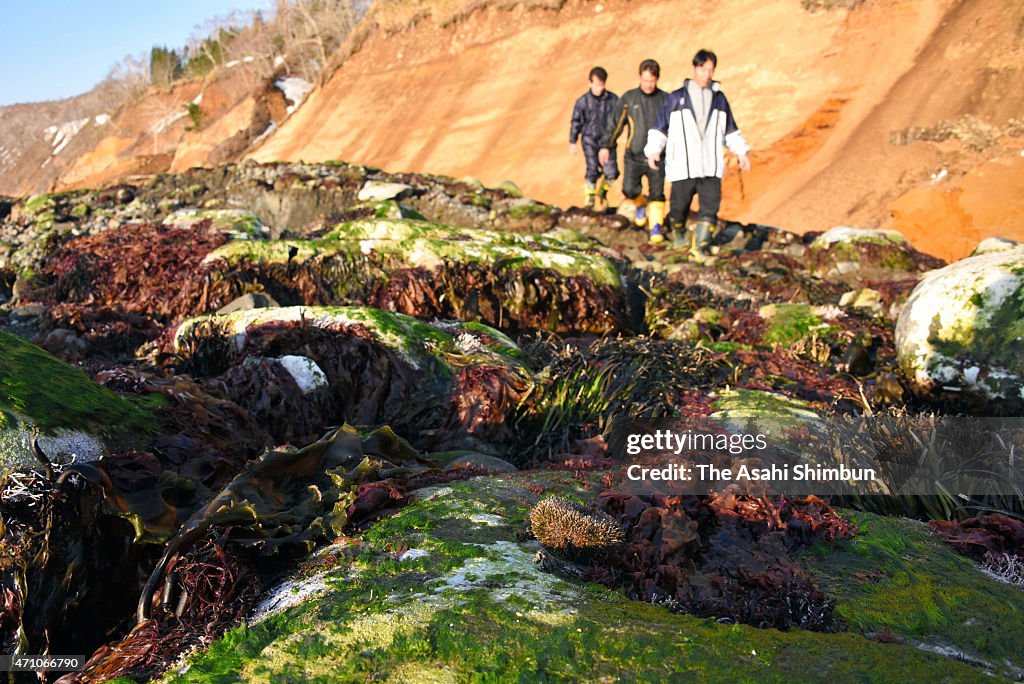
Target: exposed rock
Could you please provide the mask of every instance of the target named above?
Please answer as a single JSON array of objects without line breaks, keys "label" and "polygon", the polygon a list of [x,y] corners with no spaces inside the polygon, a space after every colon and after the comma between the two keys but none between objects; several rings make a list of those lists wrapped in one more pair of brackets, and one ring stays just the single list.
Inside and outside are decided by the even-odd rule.
[{"label": "exposed rock", "polygon": [[519,470],[516,466],[500,458],[491,455],[471,452],[460,455],[448,461],[446,468],[448,470],[469,466],[476,466],[484,469],[492,473],[504,473],[515,472]]},{"label": "exposed rock", "polygon": [[993,236],[983,239],[972,251],[971,256],[977,256],[990,253],[1004,251],[1019,247],[1020,243],[1007,239]]},{"label": "exposed rock", "polygon": [[883,312],[884,307],[880,293],[876,290],[869,288],[861,288],[846,292],[840,299],[839,306],[866,312],[871,315],[878,315]]},{"label": "exposed rock", "polygon": [[923,390],[945,389],[962,390],[990,399],[1010,400],[1004,409],[1013,412],[1024,397],[1024,250],[1015,249],[966,258],[925,276],[911,294],[901,313],[896,328],[896,343],[900,368]]},{"label": "exposed rock", "polygon": [[107,439],[146,428],[152,424],[152,419],[134,405],[95,383],[80,371],[57,360],[38,347],[14,335],[0,331],[0,358],[4,359],[0,373],[0,470],[42,468],[31,446],[33,436],[39,434],[39,444],[50,460],[56,464],[98,459],[104,450]]},{"label": "exposed rock", "polygon": [[918,252],[900,233],[890,230],[877,230],[837,226],[816,237],[807,249],[807,259],[813,273],[819,276],[841,275],[854,276],[870,273],[898,271],[915,272],[936,268],[944,264],[941,260]]},{"label": "exposed rock", "polygon": [[[188,678],[200,679],[215,673],[252,681],[272,680],[301,668],[335,681],[362,677],[370,653],[378,676],[422,681],[473,678],[499,663],[503,676],[535,681],[558,671],[559,677],[581,682],[621,678],[623,671],[641,681],[673,680],[682,672],[730,682],[748,677],[798,680],[811,670],[825,678],[870,677],[879,670],[891,677],[972,680],[981,671],[959,660],[914,647],[919,640],[951,643],[1004,669],[1003,658],[1019,666],[1019,654],[1012,651],[1019,618],[1010,607],[1014,589],[990,579],[930,537],[924,526],[859,514],[864,533],[842,548],[815,546],[810,556],[841,598],[835,610],[855,627],[846,633],[826,634],[796,629],[777,631],[671,612],[663,606],[627,599],[621,591],[549,574],[533,561],[537,545],[517,540],[517,530],[537,496],[530,489],[590,499],[593,495],[559,474],[535,474],[482,478],[418,490],[412,504],[360,537],[358,546],[349,541],[326,548],[302,570],[268,592],[254,619],[181,664]],[[952,581],[977,590],[986,609],[948,599],[942,588]],[[890,629],[912,643],[882,643],[870,637]],[[910,589],[900,583],[907,572],[917,580]],[[843,573],[830,571],[833,557]]]},{"label": "exposed rock", "polygon": [[501,328],[605,333],[623,328],[625,301],[622,279],[613,263],[593,250],[593,243],[568,232],[561,234],[574,240],[574,245],[546,235],[523,235],[488,230],[468,229],[412,220],[368,219],[342,224],[319,240],[235,241],[207,255],[206,262],[220,288],[232,288],[220,296],[225,297],[242,290],[265,289],[282,303],[367,304],[424,318],[474,319]]},{"label": "exposed rock", "polygon": [[746,428],[750,422],[762,431],[781,430],[820,422],[821,417],[803,401],[772,392],[737,388],[716,393],[713,405],[714,412],[708,417],[741,428]]}]

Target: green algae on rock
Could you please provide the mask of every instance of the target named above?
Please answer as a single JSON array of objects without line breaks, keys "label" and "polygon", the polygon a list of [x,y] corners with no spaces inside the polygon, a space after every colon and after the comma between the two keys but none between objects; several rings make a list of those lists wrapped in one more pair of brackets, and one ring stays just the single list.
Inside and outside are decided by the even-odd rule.
[{"label": "green algae on rock", "polygon": [[597,585],[572,582],[542,572],[532,558],[536,545],[516,541],[518,529],[536,495],[526,487],[541,485],[564,494],[585,495],[570,479],[558,475],[533,473],[496,478],[481,478],[419,491],[414,503],[364,533],[361,546],[326,550],[344,560],[312,575],[297,577],[272,592],[253,622],[228,632],[205,652],[191,655],[164,682],[241,680],[261,683],[295,679],[326,682],[378,678],[401,681],[596,681],[626,677],[642,681],[698,680],[721,682],[750,681],[791,682],[813,673],[831,681],[891,681],[895,678],[971,682],[983,674],[981,669],[906,645],[882,644],[854,633],[826,634],[798,630],[765,630],[673,613],[657,605],[628,600],[619,592]]},{"label": "green algae on rock", "polygon": [[974,663],[983,663],[982,668],[1016,681],[1024,672],[1024,660],[1020,647],[1020,636],[1024,631],[1024,594],[1017,588],[999,582],[930,534],[926,524],[908,519],[849,512],[843,515],[860,528],[862,533],[832,549],[814,547],[801,558],[826,589],[837,598],[836,612],[849,623],[851,630],[880,635],[888,633],[927,651],[943,653]]},{"label": "green algae on rock", "polygon": [[99,457],[103,439],[123,433],[150,429],[155,422],[146,412],[93,381],[80,371],[55,358],[42,349],[10,333],[0,331],[0,358],[4,359],[0,371],[0,467],[39,467],[32,452],[31,441],[32,433],[41,433],[40,443],[47,454],[55,459],[64,460],[73,450],[80,460],[94,460]]},{"label": "green algae on rock", "polygon": [[755,423],[783,427],[794,427],[811,423],[819,423],[822,419],[816,412],[810,409],[807,402],[780,394],[766,391],[737,388],[716,392],[712,407],[715,411],[708,417],[731,424],[743,424],[749,420]]},{"label": "green algae on rock", "polygon": [[897,357],[902,370],[922,390],[950,389],[968,391],[983,398],[1011,401],[1010,411],[1024,400],[1024,249],[1015,248],[967,258],[926,275],[913,291],[902,311],[896,326]]}]

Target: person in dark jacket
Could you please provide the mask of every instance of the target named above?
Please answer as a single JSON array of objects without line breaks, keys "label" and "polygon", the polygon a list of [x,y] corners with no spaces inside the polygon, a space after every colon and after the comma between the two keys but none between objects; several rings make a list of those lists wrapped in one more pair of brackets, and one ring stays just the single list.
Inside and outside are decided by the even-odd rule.
[{"label": "person in dark jacket", "polygon": [[[623,159],[623,195],[635,203],[635,221],[638,226],[650,225],[650,241],[655,244],[663,241],[663,225],[665,200],[664,187],[665,178],[664,171],[659,168],[652,169],[648,164],[644,152],[648,130],[653,127],[668,96],[666,92],[657,87],[660,70],[658,62],[652,59],[646,59],[639,65],[639,86],[624,93],[607,132],[602,142],[598,157],[600,163],[604,165],[612,156],[618,139],[623,132],[627,131],[627,141]],[[642,193],[642,180],[645,174],[648,180],[648,194],[646,198]]]},{"label": "person in dark jacket", "polygon": [[741,171],[749,171],[750,165],[747,153],[750,149],[738,127],[727,99],[718,82],[712,80],[718,60],[713,52],[702,49],[693,57],[693,77],[684,82],[683,87],[670,94],[653,127],[648,132],[645,154],[652,169],[660,167],[663,152],[666,178],[672,185],[669,219],[677,239],[683,235],[690,205],[695,194],[699,196],[698,219],[689,243],[692,258],[700,260],[706,257],[713,230],[717,227],[717,214],[721,199],[721,182],[725,168],[723,145],[737,156]]},{"label": "person in dark jacket", "polygon": [[618,176],[618,169],[614,153],[607,162],[602,163],[598,161],[598,153],[605,129],[613,113],[617,108],[619,97],[606,89],[607,71],[598,65],[589,72],[589,91],[576,100],[572,115],[569,140],[571,154],[577,154],[576,141],[581,139],[586,163],[585,182],[585,203],[588,208],[594,208],[595,199],[605,202],[609,186],[607,181],[614,181]]}]

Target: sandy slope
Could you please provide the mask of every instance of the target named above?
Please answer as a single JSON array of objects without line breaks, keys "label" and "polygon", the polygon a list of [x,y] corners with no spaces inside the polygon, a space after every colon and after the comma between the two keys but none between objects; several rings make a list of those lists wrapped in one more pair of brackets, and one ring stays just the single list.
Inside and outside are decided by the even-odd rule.
[{"label": "sandy slope", "polygon": [[[491,184],[511,177],[533,196],[565,206],[578,202],[582,160],[567,154],[568,119],[573,99],[584,90],[587,68],[598,62],[610,70],[610,88],[619,92],[634,86],[635,64],[648,55],[663,62],[663,87],[676,87],[688,73],[688,59],[700,45],[716,49],[721,59],[719,73],[745,134],[755,147],[755,168],[740,184],[736,167],[730,169],[724,215],[801,230],[818,230],[845,223],[902,229],[922,248],[950,259],[965,254],[980,236],[997,233],[1024,239],[1024,217],[1017,202],[1000,211],[981,177],[998,169],[1000,195],[1020,196],[1024,175],[1013,157],[1022,147],[1013,139],[977,154],[957,142],[892,145],[890,135],[912,126],[929,127],[970,113],[999,128],[1022,109],[1021,35],[1024,5],[1007,0],[869,0],[855,10],[805,11],[799,1],[724,0],[717,3],[612,1],[570,3],[561,9],[480,9],[453,26],[440,27],[428,16],[406,31],[370,38],[253,157],[260,160],[344,158],[384,167],[476,176]],[[948,169],[944,184],[931,186],[931,174]]]}]

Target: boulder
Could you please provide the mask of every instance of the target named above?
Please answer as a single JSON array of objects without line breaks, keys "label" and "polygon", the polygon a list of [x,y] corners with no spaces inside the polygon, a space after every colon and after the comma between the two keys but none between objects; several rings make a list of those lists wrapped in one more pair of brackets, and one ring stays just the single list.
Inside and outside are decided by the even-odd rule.
[{"label": "boulder", "polygon": [[807,249],[806,258],[813,273],[818,276],[832,276],[857,275],[862,272],[881,271],[894,271],[915,272],[928,270],[943,265],[941,260],[919,252],[899,232],[891,230],[878,230],[841,226],[837,226],[816,237]]},{"label": "boulder", "polygon": [[1011,400],[1018,404],[1024,397],[1024,248],[969,257],[926,275],[912,292],[898,319],[895,334],[898,361],[902,370],[922,390],[945,389],[969,392],[983,398]]},{"label": "boulder", "polygon": [[296,307],[256,309],[189,319],[180,325],[174,339],[174,350],[197,374],[216,375],[229,387],[244,384],[245,364],[266,366],[266,357],[275,357],[274,364],[288,371],[299,387],[317,390],[314,400],[328,387],[328,403],[315,411],[333,407],[336,422],[343,420],[362,425],[391,425],[421,448],[435,450],[457,448],[501,452],[511,446],[513,437],[507,422],[534,384],[523,353],[506,335],[480,324],[452,322],[426,323],[402,314],[365,307]]},{"label": "boulder", "polygon": [[977,256],[990,253],[1010,250],[1020,246],[1018,242],[1004,238],[994,236],[983,239],[972,252],[970,256]]},{"label": "boulder", "polygon": [[42,469],[43,465],[37,458],[32,447],[33,438],[37,436],[40,448],[54,465],[96,460],[102,455],[108,441],[120,435],[147,429],[152,425],[152,418],[138,407],[96,383],[80,371],[58,360],[40,348],[15,335],[0,331],[0,419],[0,470]]},{"label": "boulder", "polygon": [[207,267],[216,273],[214,281],[236,289],[221,296],[262,287],[284,303],[368,304],[425,318],[474,319],[499,328],[548,329],[560,332],[608,333],[623,328],[625,299],[621,276],[612,261],[596,252],[594,243],[569,230],[560,230],[557,237],[455,227],[425,221],[378,218],[347,222],[318,240],[233,241],[206,256]]},{"label": "boulder", "polygon": [[[932,538],[924,525],[860,514],[857,518],[865,533],[844,547],[814,546],[815,564],[829,570],[834,556],[845,574],[836,577],[837,611],[851,623],[851,630],[838,633],[767,629],[672,612],[668,606],[628,599],[623,592],[570,576],[542,571],[546,564],[534,562],[538,543],[523,540],[520,531],[539,490],[587,499],[593,496],[564,475],[537,472],[475,479],[418,490],[411,505],[371,528],[355,543],[348,539],[325,548],[300,571],[268,590],[251,619],[177,665],[187,679],[225,678],[246,681],[274,681],[310,671],[323,681],[356,681],[370,674],[387,681],[661,681],[797,681],[811,671],[832,682],[892,679],[970,681],[984,677],[984,669],[950,655],[966,653],[1009,675],[1022,661],[1014,641],[1021,622],[1013,587],[999,584]],[[967,586],[980,603],[948,597],[948,586]],[[949,644],[948,652],[917,646],[921,642]]]}]

